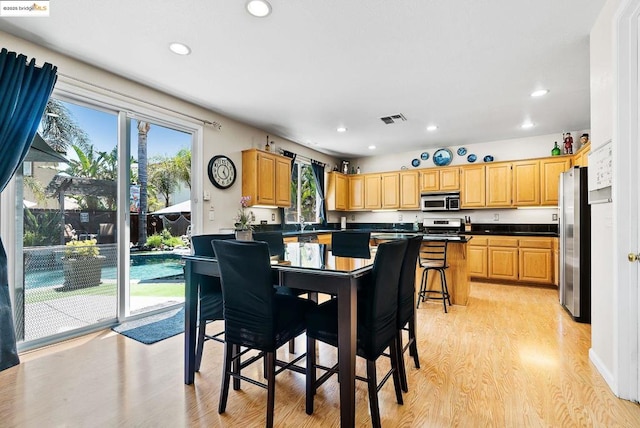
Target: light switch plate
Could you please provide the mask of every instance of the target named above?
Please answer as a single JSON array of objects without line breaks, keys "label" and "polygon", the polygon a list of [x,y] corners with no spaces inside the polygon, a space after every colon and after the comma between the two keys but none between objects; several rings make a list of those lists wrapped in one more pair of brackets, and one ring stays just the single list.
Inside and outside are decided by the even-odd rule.
[{"label": "light switch plate", "polygon": [[203,195],[203,200],[205,201],[209,201],[211,199],[211,195],[209,191],[205,191]]},{"label": "light switch plate", "polygon": [[556,213],[552,214],[552,221],[558,221],[558,214],[554,214]]},{"label": "light switch plate", "polygon": [[272,213],[271,216],[271,220],[274,221],[275,221],[275,213]]},{"label": "light switch plate", "polygon": [[210,221],[214,221],[215,219],[215,211],[211,210],[210,212],[209,210],[209,216],[208,214],[209,220]]},{"label": "light switch plate", "polygon": [[494,215],[494,221],[499,221],[499,215],[500,214],[496,213]]}]

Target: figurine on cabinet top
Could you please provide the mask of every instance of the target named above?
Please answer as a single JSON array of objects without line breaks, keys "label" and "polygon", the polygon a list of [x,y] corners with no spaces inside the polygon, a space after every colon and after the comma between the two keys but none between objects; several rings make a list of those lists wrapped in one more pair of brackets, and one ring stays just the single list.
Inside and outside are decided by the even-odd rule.
[{"label": "figurine on cabinet top", "polygon": [[580,138],[580,149],[589,143],[589,134],[587,133],[583,133]]},{"label": "figurine on cabinet top", "polygon": [[571,132],[566,132],[568,133],[563,134],[564,142],[564,154],[573,154],[573,138],[570,133]]}]

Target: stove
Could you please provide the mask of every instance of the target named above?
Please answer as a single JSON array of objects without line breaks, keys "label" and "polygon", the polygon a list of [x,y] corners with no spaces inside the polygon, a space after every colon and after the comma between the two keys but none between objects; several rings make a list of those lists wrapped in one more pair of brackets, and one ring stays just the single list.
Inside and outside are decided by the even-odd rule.
[{"label": "stove", "polygon": [[460,232],[464,232],[464,220],[460,218],[452,219],[425,218],[423,221],[423,233],[427,234],[449,236],[458,236]]}]

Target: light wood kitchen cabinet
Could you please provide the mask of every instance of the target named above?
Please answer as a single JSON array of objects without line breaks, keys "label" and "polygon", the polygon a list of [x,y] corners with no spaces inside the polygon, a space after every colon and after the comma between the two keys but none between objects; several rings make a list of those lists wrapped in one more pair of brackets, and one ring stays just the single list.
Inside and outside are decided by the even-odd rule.
[{"label": "light wood kitchen cabinet", "polygon": [[567,171],[571,166],[571,158],[567,156],[563,156],[561,157],[546,158],[540,160],[540,173],[541,205],[558,205],[558,196],[559,178],[561,173]]},{"label": "light wood kitchen cabinet", "polygon": [[514,281],[518,280],[518,239],[510,237],[501,237],[499,238],[493,237],[488,239],[488,277],[491,279],[496,279]]},{"label": "light wood kitchen cabinet", "polygon": [[535,206],[540,204],[540,162],[537,160],[529,160],[525,161],[512,162],[513,192],[513,197],[512,204],[515,206]]},{"label": "light wood kitchen cabinet", "polygon": [[349,191],[348,176],[338,172],[329,172],[328,177],[326,195],[327,210],[333,210],[344,211],[348,209],[349,199]]},{"label": "light wood kitchen cabinet", "polygon": [[433,168],[422,170],[420,172],[420,191],[456,191],[460,190],[460,167],[450,167],[448,168]]},{"label": "light wood kitchen cabinet", "polygon": [[476,278],[488,278],[488,255],[487,238],[475,237],[475,236],[469,241],[468,256],[468,263],[470,276]]},{"label": "light wood kitchen cabinet", "polygon": [[560,270],[559,261],[559,238],[552,238],[553,265],[553,283],[557,288],[559,285],[559,274]]},{"label": "light wood kitchen cabinet", "polygon": [[573,164],[574,166],[587,167],[588,165],[588,155],[590,151],[590,147],[591,143],[590,142],[578,150],[574,157],[574,161]]},{"label": "light wood kitchen cabinet", "polygon": [[549,285],[556,284],[558,275],[557,250],[558,238],[544,237],[526,237],[500,236],[482,237],[474,236],[469,245],[469,263],[471,277],[478,279],[494,279],[508,281],[523,281]]},{"label": "light wood kitchen cabinet", "polygon": [[368,210],[381,208],[381,174],[365,174],[364,177],[364,208]]},{"label": "light wood kitchen cabinet", "polygon": [[420,192],[418,187],[419,185],[419,171],[402,171],[399,176],[400,180],[400,209],[405,209],[418,210],[420,207]]},{"label": "light wood kitchen cabinet", "polygon": [[380,174],[381,198],[380,209],[398,209],[400,206],[400,178],[399,173],[386,173]]},{"label": "light wood kitchen cabinet", "polygon": [[486,195],[485,169],[484,165],[475,165],[462,168],[461,185],[461,208],[474,208],[485,207]]},{"label": "light wood kitchen cabinet", "polygon": [[291,202],[290,188],[291,176],[291,159],[286,157],[266,152],[256,149],[250,149],[242,152],[242,194],[245,196],[250,196],[249,205],[261,205],[285,207],[289,207]]},{"label": "light wood kitchen cabinet", "polygon": [[365,184],[364,175],[349,175],[348,178],[349,189],[348,192],[348,210],[365,210]]},{"label": "light wood kitchen cabinet", "polygon": [[319,244],[323,244],[330,245],[331,243],[331,238],[332,234],[330,233],[321,233],[317,234],[317,238]]},{"label": "light wood kitchen cabinet", "polygon": [[486,188],[487,192],[486,199],[486,207],[507,207],[511,206],[511,200],[512,196],[511,191],[511,162],[506,163],[501,163],[489,164],[485,166],[486,182]]}]

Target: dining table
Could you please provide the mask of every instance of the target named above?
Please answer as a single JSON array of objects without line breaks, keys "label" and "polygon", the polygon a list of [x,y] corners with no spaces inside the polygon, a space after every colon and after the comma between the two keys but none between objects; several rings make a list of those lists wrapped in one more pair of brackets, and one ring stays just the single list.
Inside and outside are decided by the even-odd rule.
[{"label": "dining table", "polygon": [[[328,294],[338,299],[338,350],[340,421],[342,427],[353,427],[355,423],[355,401],[357,318],[357,293],[364,283],[369,280],[375,255],[375,247],[371,248],[369,258],[338,257],[333,255],[328,245],[313,243],[296,243],[286,243],[284,255],[277,260],[272,260],[271,269],[274,284],[306,291],[310,293],[319,293]],[[198,297],[200,283],[208,276],[220,276],[217,260],[211,257],[188,255],[183,257],[185,276],[185,327],[184,378],[185,384],[193,384],[195,376],[195,362],[197,329]]]}]

